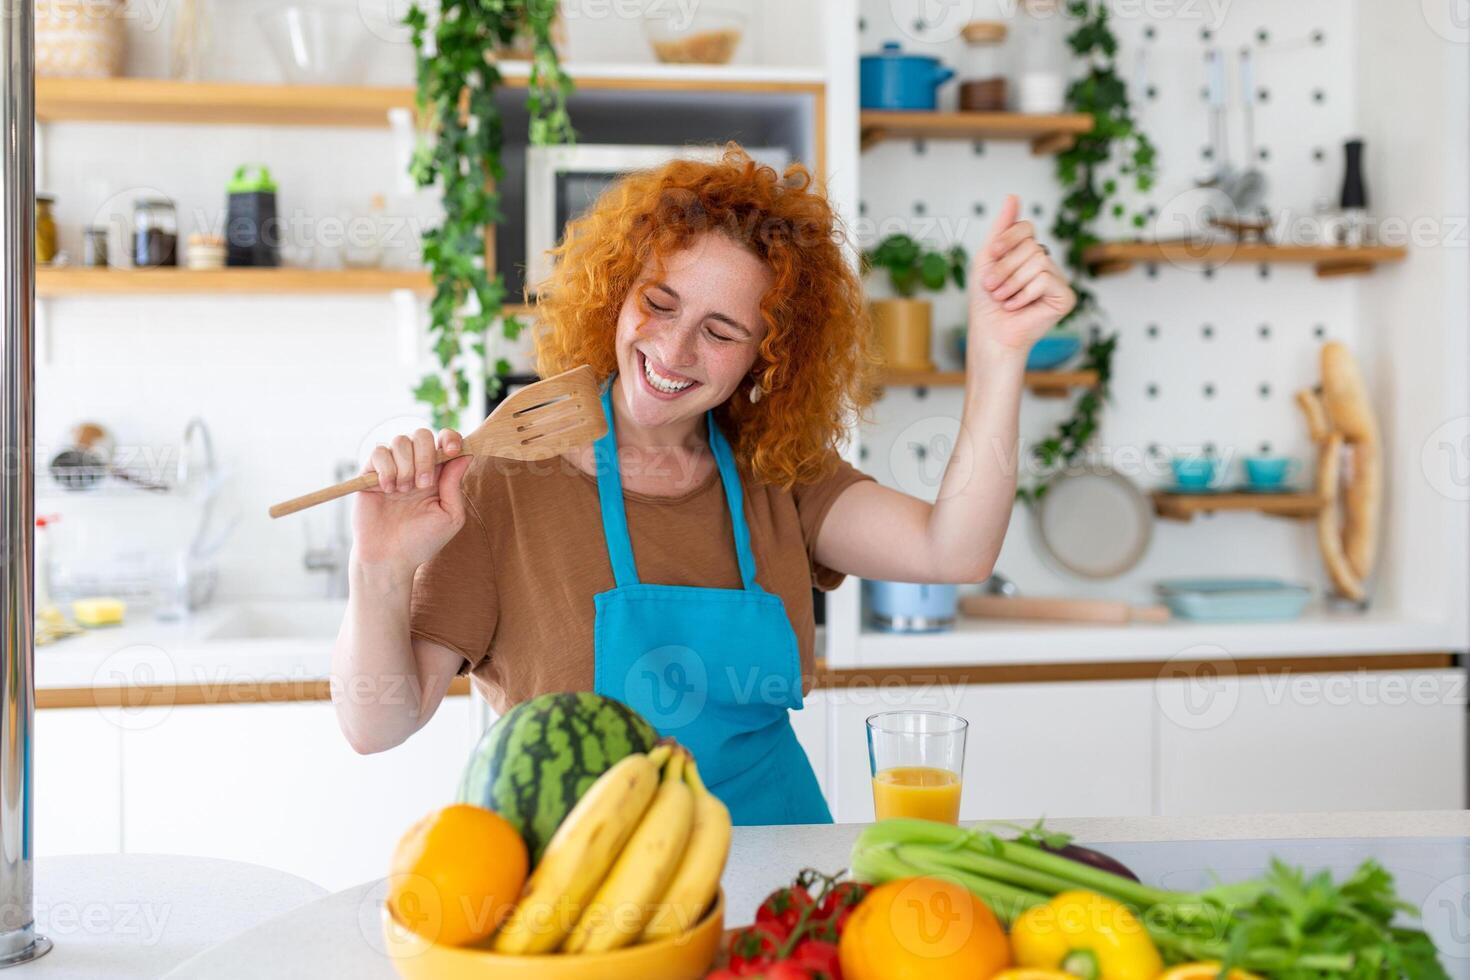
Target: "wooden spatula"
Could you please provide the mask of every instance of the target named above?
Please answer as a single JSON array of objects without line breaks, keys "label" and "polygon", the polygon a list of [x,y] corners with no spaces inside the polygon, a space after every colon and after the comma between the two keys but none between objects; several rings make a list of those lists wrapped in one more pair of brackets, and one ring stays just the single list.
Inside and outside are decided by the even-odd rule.
[{"label": "wooden spatula", "polygon": [[[436,460],[440,465],[460,455],[491,456],[522,460],[547,459],[592,442],[606,434],[607,424],[601,403],[598,383],[591,366],[584,365],[532,384],[507,397],[475,431],[464,437],[462,451],[454,456],[440,452]],[[377,488],[377,473],[367,473],[347,481],[271,506],[269,514],[275,519],[359,491]]]}]

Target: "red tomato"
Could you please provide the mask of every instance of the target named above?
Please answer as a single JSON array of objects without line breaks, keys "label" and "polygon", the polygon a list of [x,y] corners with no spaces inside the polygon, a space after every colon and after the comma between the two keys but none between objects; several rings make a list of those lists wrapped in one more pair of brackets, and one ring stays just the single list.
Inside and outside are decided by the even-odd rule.
[{"label": "red tomato", "polygon": [[814,914],[814,918],[832,923],[839,933],[852,912],[862,901],[871,890],[871,886],[858,882],[846,881],[838,884],[829,891]]},{"label": "red tomato", "polygon": [[831,980],[842,980],[839,962],[839,952],[836,944],[818,939],[804,939],[797,944],[787,962],[794,962],[810,970],[814,975]]},{"label": "red tomato", "polygon": [[787,936],[795,928],[805,910],[813,904],[811,896],[805,887],[798,885],[778,889],[767,896],[757,911],[755,918],[756,926],[762,926],[771,923],[780,924]]},{"label": "red tomato", "polygon": [[730,953],[728,968],[734,975],[744,976],[759,972],[773,962],[785,938],[759,925],[755,925],[737,931],[731,938],[729,947]]},{"label": "red tomato", "polygon": [[778,962],[764,972],[764,980],[821,980],[822,975],[790,959]]}]

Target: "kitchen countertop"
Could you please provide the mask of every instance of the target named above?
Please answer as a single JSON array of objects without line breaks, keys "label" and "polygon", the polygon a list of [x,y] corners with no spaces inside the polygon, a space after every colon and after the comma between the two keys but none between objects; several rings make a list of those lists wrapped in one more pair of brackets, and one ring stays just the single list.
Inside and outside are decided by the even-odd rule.
[{"label": "kitchen countertop", "polygon": [[53,941],[53,949],[41,958],[7,970],[7,976],[80,980],[127,980],[159,977],[178,964],[232,936],[325,896],[325,890],[306,880],[278,870],[235,861],[166,855],[112,854],[39,858],[33,865],[34,907],[38,933]]},{"label": "kitchen countertop", "polygon": [[[43,708],[101,707],[326,700],[331,648],[346,604],[341,600],[260,600],[218,604],[179,622],[159,622],[140,612],[121,625],[95,629],[36,649],[37,706]],[[820,666],[813,682],[817,688],[1105,680],[1155,679],[1163,663],[1176,672],[1195,662],[1181,660],[1180,645],[1169,645],[1170,656],[1154,656],[1148,644],[1118,647],[1147,636],[1132,629],[1023,624],[976,624],[968,621],[957,632],[922,638],[863,634],[859,646],[860,667]],[[1430,647],[1375,653],[1356,652],[1346,643],[1336,656],[1324,653],[1246,655],[1246,647],[1192,647],[1183,651],[1241,674],[1442,669],[1452,663],[1449,654],[1420,652]],[[1021,630],[1046,648],[1016,647],[1005,630]],[[1157,626],[1177,639],[1198,625]],[[468,679],[458,679],[450,694],[468,694]],[[888,651],[873,661],[874,643]],[[825,645],[824,629],[818,628],[818,650]]]},{"label": "kitchen countertop", "polygon": [[[1200,818],[1177,817],[1058,819],[1047,823],[1085,843],[1099,844],[1150,880],[1176,888],[1200,887],[1214,870],[1226,881],[1259,872],[1271,853],[1309,867],[1327,867],[1340,875],[1366,857],[1375,857],[1396,874],[1403,897],[1424,910],[1425,926],[1438,942],[1451,977],[1470,979],[1470,812],[1429,813],[1349,813]],[[389,980],[396,975],[383,950],[378,918],[385,883],[377,880],[340,892],[263,923],[191,959],[166,976],[171,980],[233,980],[268,976],[281,980],[335,976]],[[763,896],[808,865],[832,872],[844,867],[861,825],[737,828],[725,880],[729,926],[746,924]]]}]

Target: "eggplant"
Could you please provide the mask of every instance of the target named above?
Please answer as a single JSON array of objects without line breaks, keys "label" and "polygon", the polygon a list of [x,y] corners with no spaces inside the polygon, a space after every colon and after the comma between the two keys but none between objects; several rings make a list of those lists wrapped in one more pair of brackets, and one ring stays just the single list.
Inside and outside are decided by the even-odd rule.
[{"label": "eggplant", "polygon": [[1132,871],[1120,862],[1109,856],[1093,849],[1073,844],[1069,844],[1060,848],[1044,848],[1052,853],[1137,882],[1141,881]]}]

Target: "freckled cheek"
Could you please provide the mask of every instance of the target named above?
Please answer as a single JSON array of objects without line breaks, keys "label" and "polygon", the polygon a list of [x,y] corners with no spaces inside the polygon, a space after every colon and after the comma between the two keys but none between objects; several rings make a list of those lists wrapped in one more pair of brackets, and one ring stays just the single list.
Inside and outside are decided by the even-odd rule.
[{"label": "freckled cheek", "polygon": [[746,345],[712,344],[706,346],[701,352],[701,359],[705,364],[709,379],[716,387],[733,389],[750,369],[754,362],[755,348]]}]

